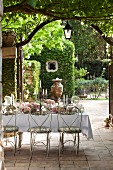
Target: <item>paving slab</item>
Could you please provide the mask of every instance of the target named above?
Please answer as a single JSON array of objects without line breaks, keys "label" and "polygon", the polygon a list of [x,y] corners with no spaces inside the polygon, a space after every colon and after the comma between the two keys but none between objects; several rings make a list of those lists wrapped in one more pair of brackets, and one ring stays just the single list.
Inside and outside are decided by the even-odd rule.
[{"label": "paving slab", "polygon": [[46,156],[46,152],[44,147],[42,146],[36,149],[31,158],[29,143],[29,137],[30,137],[28,133],[24,133],[23,143],[22,148],[18,149],[15,155],[11,147],[4,148],[5,150],[5,164],[6,170],[60,170],[113,170],[113,128],[105,128],[105,123],[104,121],[107,116],[108,118],[109,112],[109,101],[107,100],[80,100],[80,102],[84,107],[85,112],[89,115],[91,123],[94,139],[95,140],[87,140],[81,133],[80,138],[80,150],[78,156],[77,156],[72,148],[67,146],[63,153],[59,158],[58,153],[58,147],[59,141],[58,143],[59,134],[57,133],[52,133],[51,140],[51,146],[50,153],[49,157]]}]

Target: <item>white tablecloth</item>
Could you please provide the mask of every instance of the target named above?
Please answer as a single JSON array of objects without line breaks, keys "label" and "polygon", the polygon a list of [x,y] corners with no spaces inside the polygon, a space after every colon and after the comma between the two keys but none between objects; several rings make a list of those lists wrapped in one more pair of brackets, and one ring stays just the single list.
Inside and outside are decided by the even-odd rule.
[{"label": "white tablecloth", "polygon": [[[36,125],[34,121],[31,119],[29,119],[29,121],[28,120],[28,114],[27,114],[19,113],[21,114],[17,114],[16,119],[16,124],[19,128],[19,131],[22,132],[27,132],[27,131],[29,127],[29,122],[30,121],[30,127],[32,127]],[[81,125],[82,134],[86,136],[88,140],[89,139],[93,139],[93,135],[91,125],[90,120],[88,115],[84,113],[82,116],[82,120]],[[57,114],[52,114],[52,119],[51,124],[52,132],[57,132],[58,126],[58,118]],[[5,116],[7,115],[3,115],[3,125],[7,125],[8,122],[11,117],[11,115]],[[40,115],[39,116],[33,115],[32,115],[34,119],[34,120],[38,120],[38,122],[40,122],[44,116]],[[70,122],[73,121],[73,115],[69,116],[71,115],[65,115],[65,117],[66,121]],[[80,118],[81,118],[79,115],[77,122],[76,120],[76,125],[79,126],[80,124]],[[14,116],[13,119],[12,118],[9,124],[12,125],[14,124]],[[62,121],[60,121],[60,126],[63,126]],[[49,121],[48,119],[48,123],[49,125]]]}]

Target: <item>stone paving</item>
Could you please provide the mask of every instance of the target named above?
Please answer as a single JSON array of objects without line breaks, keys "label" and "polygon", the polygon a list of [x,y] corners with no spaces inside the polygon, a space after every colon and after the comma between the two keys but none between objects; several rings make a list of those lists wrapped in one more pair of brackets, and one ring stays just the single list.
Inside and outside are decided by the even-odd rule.
[{"label": "stone paving", "polygon": [[67,146],[66,149],[59,159],[58,154],[58,137],[59,137],[58,133],[52,133],[51,138],[51,148],[49,157],[46,156],[45,148],[43,146],[39,146],[33,153],[32,159],[30,156],[29,143],[29,134],[24,132],[24,136],[22,148],[17,151],[15,156],[12,148],[11,148],[6,147],[4,151],[5,155],[5,164],[6,170],[113,170],[113,128],[107,128],[103,127],[105,126],[104,120],[107,116],[108,118],[109,110],[109,101],[107,100],[81,100],[80,103],[83,104],[86,113],[89,115],[92,127],[93,134],[94,138],[94,140],[87,140],[81,133],[80,138],[80,149],[79,154],[77,157],[72,147]]}]

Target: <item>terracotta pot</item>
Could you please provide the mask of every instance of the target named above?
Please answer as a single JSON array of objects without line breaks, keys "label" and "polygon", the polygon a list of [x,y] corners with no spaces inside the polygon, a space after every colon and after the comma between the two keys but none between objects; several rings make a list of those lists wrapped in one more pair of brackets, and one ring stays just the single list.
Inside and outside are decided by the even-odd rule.
[{"label": "terracotta pot", "polygon": [[2,34],[2,46],[5,47],[10,47],[14,46],[15,41],[16,37],[16,34],[12,31],[3,31]]}]

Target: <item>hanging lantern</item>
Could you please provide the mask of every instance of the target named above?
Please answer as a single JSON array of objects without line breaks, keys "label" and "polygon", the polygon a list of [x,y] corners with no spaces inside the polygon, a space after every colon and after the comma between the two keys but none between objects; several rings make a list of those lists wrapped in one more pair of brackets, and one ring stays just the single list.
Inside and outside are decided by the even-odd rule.
[{"label": "hanging lantern", "polygon": [[67,23],[64,29],[64,34],[66,39],[70,39],[71,38],[72,30],[71,26],[69,24],[67,20]]}]

